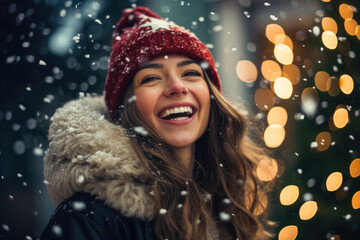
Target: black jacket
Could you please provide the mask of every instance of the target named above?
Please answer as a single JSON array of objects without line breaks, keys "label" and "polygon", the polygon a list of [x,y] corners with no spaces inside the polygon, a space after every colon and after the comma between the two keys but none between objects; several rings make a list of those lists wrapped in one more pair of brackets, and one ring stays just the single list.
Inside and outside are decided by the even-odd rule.
[{"label": "black jacket", "polygon": [[45,230],[40,238],[42,240],[54,239],[75,240],[149,240],[155,240],[156,238],[152,225],[152,222],[133,217],[127,217],[123,215],[118,211],[104,204],[102,200],[95,199],[95,197],[87,193],[82,192],[76,194],[72,197],[58,206],[50,220]]}]

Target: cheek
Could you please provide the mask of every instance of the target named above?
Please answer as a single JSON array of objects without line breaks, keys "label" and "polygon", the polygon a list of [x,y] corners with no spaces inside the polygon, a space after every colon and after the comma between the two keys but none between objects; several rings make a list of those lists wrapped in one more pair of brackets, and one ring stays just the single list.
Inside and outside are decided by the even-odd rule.
[{"label": "cheek", "polygon": [[205,117],[206,120],[204,122],[204,126],[205,124],[207,128],[207,126],[209,121],[210,115],[211,101],[210,96],[210,92],[207,86],[206,85],[206,89],[204,89],[203,94],[203,104],[205,107],[206,112]]},{"label": "cheek", "polygon": [[135,104],[139,112],[146,122],[147,121],[149,124],[148,120],[149,121],[153,115],[155,104],[154,96],[145,91],[135,91],[134,95],[136,96]]},{"label": "cheek", "polygon": [[198,93],[199,98],[201,102],[200,103],[202,106],[206,111],[209,115],[210,109],[210,92],[206,84],[202,86],[202,87]]}]

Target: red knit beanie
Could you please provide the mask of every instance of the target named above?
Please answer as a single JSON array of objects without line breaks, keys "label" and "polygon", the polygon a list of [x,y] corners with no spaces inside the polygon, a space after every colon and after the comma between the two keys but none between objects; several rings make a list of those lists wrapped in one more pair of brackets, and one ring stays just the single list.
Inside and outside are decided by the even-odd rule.
[{"label": "red knit beanie", "polygon": [[111,117],[114,121],[116,110],[119,106],[128,83],[132,80],[140,66],[144,60],[150,60],[161,56],[174,54],[186,56],[200,63],[207,63],[205,70],[214,84],[221,90],[221,86],[218,74],[215,68],[214,60],[208,48],[197,38],[183,28],[165,20],[146,8],[142,7],[137,7],[133,9],[124,9],[123,16],[119,21],[113,34],[112,49],[107,77],[105,87],[105,100]]}]

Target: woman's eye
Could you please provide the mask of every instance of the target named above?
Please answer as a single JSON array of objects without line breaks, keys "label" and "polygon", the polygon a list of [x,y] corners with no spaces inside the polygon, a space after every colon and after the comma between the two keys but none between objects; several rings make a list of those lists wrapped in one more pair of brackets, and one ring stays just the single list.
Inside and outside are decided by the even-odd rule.
[{"label": "woman's eye", "polygon": [[185,72],[184,76],[202,76],[200,75],[202,74],[197,71],[188,71],[186,72]]},{"label": "woman's eye", "polygon": [[147,76],[149,77],[144,77],[146,78],[142,79],[141,84],[144,84],[149,82],[154,81],[158,79],[158,77],[154,76]]}]

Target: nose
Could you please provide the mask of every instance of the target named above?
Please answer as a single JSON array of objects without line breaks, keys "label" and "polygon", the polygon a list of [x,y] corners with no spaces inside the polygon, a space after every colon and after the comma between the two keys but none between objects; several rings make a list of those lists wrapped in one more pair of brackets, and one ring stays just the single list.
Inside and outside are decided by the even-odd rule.
[{"label": "nose", "polygon": [[169,76],[168,81],[168,85],[166,89],[165,90],[165,95],[168,96],[185,96],[189,91],[188,89],[181,80],[179,76]]}]

